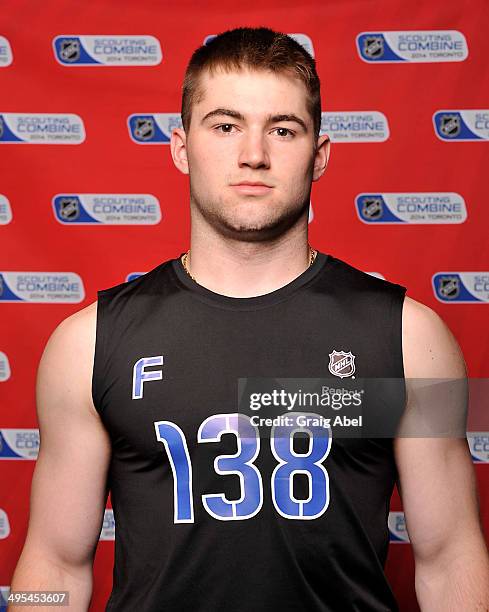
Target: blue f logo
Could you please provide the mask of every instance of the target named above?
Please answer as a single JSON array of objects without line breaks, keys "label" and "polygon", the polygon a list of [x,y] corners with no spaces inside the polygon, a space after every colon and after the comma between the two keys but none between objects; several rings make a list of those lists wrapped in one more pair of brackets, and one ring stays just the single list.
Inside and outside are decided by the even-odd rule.
[{"label": "blue f logo", "polygon": [[144,382],[158,380],[162,380],[162,370],[159,370],[146,372],[145,367],[150,366],[163,365],[163,356],[156,356],[152,357],[144,357],[140,359],[134,364],[133,371],[133,376],[132,399],[139,399],[143,398],[143,388]]}]

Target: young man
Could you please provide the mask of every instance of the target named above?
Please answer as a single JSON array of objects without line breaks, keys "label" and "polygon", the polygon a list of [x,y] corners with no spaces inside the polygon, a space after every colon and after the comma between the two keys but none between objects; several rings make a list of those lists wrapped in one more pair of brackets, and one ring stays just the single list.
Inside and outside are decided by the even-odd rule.
[{"label": "young man", "polygon": [[488,558],[479,520],[473,468],[465,437],[331,438],[331,432],[307,439],[306,449],[297,450],[290,428],[276,429],[271,438],[261,437],[237,403],[238,378],[334,378],[340,387],[355,377],[465,379],[465,366],[458,344],[441,319],[429,308],[406,297],[404,287],[368,275],[332,256],[309,248],[306,229],[311,185],[325,172],[329,154],[329,137],[319,135],[321,106],[318,80],[313,59],[291,38],[264,28],[243,28],[224,33],[194,53],[185,76],[182,109],[183,127],[172,132],[171,151],[176,167],[190,178],[191,242],[188,254],[165,262],[137,280],[99,292],[98,301],[63,321],[49,340],[40,364],[37,390],[41,446],[32,485],[31,514],[26,542],[13,579],[12,589],[69,590],[72,610],[86,610],[91,598],[93,561],[109,486],[116,523],[114,585],[107,609],[119,612],[293,610],[381,612],[399,609],[383,572],[388,546],[387,516],[392,489],[397,478],[416,562],[416,591],[422,610],[488,610]]}]

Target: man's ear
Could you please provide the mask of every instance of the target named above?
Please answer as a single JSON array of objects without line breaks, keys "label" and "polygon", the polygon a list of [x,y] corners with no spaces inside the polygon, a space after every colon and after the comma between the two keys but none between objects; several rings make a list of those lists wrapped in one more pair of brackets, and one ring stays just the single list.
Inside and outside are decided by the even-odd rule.
[{"label": "man's ear", "polygon": [[322,176],[326,169],[329,160],[330,152],[330,140],[328,135],[324,134],[318,138],[317,147],[314,162],[313,181],[317,181]]},{"label": "man's ear", "polygon": [[183,174],[189,174],[189,168],[187,156],[186,139],[186,132],[181,128],[174,128],[171,135],[170,146],[172,158],[175,165]]}]

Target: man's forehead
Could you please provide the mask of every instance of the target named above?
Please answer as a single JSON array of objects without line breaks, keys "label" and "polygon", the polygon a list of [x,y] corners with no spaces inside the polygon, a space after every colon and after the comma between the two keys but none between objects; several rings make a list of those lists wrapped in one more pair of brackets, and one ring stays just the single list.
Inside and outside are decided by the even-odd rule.
[{"label": "man's forehead", "polygon": [[[215,66],[211,70],[206,69],[201,72],[198,78],[197,93],[195,100],[196,105],[214,104],[218,102],[220,106],[223,96],[232,96],[239,92],[244,98],[251,98],[259,93],[259,89],[255,90],[248,87],[251,80],[261,81],[266,88],[267,97],[271,98],[274,90],[274,80],[276,85],[275,92],[286,95],[289,103],[295,102],[306,110],[306,101],[308,93],[305,85],[301,79],[289,70],[275,71],[260,68],[256,69],[247,66],[233,67]],[[281,112],[281,109],[268,109],[269,112]],[[239,106],[239,99],[232,100],[235,106]],[[265,93],[262,88],[261,93]]]},{"label": "man's forehead", "polygon": [[279,70],[274,70],[262,67],[257,68],[245,65],[233,65],[229,66],[223,65],[218,65],[203,69],[198,78],[200,84],[203,85],[207,83],[226,82],[236,82],[240,80],[275,80],[290,87],[294,87],[298,88],[301,86],[305,89],[305,85],[298,75],[294,73],[291,68],[286,68]]}]

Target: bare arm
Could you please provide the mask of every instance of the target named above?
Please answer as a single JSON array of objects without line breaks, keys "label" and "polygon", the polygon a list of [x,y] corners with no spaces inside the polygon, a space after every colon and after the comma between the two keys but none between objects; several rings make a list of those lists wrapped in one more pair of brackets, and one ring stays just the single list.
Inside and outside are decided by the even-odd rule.
[{"label": "bare arm", "polygon": [[[91,394],[91,384],[95,339],[96,307],[94,303],[64,320],[52,334],[46,346],[39,366],[37,380],[37,411],[40,433],[40,449],[33,476],[30,503],[30,516],[26,540],[11,583],[11,591],[34,590],[69,590],[69,610],[86,611],[89,606],[92,590],[92,571],[93,559],[101,528],[107,495],[106,486],[107,471],[110,458],[110,440],[93,405]],[[10,606],[8,612],[18,610],[24,612],[38,608]]]},{"label": "bare arm", "polygon": [[[415,559],[415,583],[418,602],[423,612],[486,612],[489,608],[489,559],[480,521],[475,473],[466,437],[400,437],[395,439],[394,445],[400,481],[400,492],[408,531]],[[462,354],[456,340],[440,317],[428,307],[406,297],[403,313],[403,354],[406,379],[458,379],[462,385],[466,377],[466,369]],[[433,395],[434,404],[418,406],[417,420],[422,412],[446,407],[445,397],[441,402]],[[454,415],[453,405],[450,413],[445,416],[455,421],[460,415]],[[437,418],[436,425],[443,425],[442,420]],[[408,398],[407,414],[410,409]]]}]

